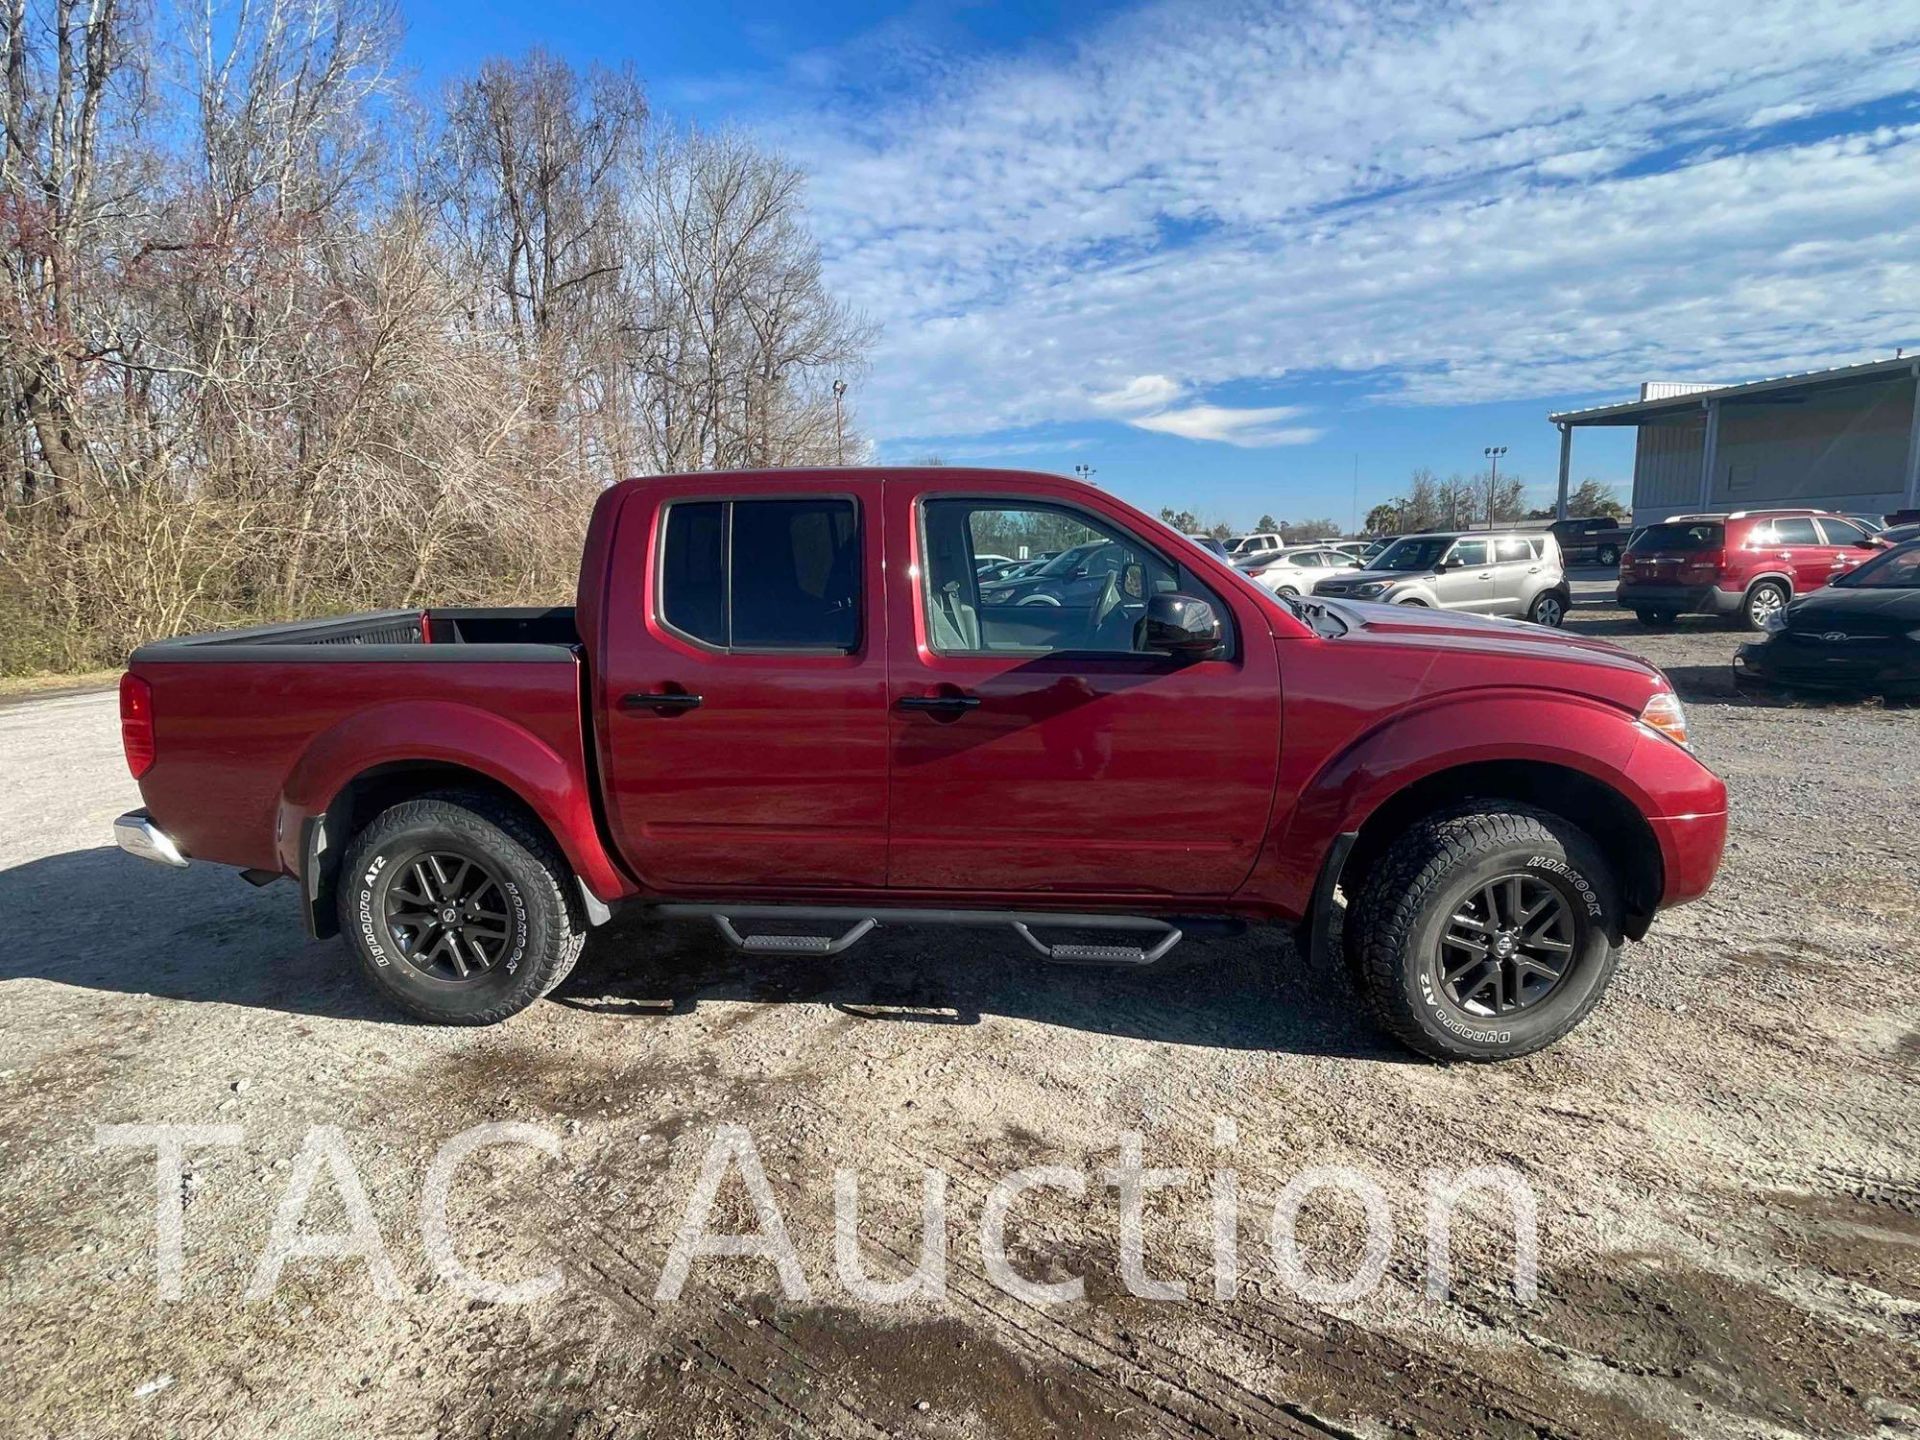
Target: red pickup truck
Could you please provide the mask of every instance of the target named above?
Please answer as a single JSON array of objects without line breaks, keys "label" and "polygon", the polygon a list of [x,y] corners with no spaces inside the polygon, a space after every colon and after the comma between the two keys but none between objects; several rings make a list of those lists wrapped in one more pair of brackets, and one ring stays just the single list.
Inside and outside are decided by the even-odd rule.
[{"label": "red pickup truck", "polygon": [[[706,474],[627,481],[604,492],[591,519],[575,608],[410,610],[173,639],[138,649],[120,688],[125,751],[147,806],[115,824],[121,846],[151,860],[232,864],[257,884],[292,876],[313,935],[340,933],[372,982],[412,1014],[445,1024],[498,1022],[554,988],[614,905],[711,916],[732,941],[759,953],[837,953],[878,924],[999,925],[1059,962],[1148,964],[1192,931],[1257,922],[1290,925],[1308,948],[1324,942],[1344,898],[1343,951],[1382,1025],[1414,1049],[1442,1059],[1504,1059],[1553,1043],[1603,994],[1624,940],[1643,937],[1656,910],[1700,896],[1712,881],[1725,837],[1725,786],[1689,751],[1683,711],[1660,671],[1614,647],[1511,621],[1274,595],[1168,527],[1092,487],[1043,474],[939,468]],[[1011,585],[981,577],[979,556],[1062,555]]]}]

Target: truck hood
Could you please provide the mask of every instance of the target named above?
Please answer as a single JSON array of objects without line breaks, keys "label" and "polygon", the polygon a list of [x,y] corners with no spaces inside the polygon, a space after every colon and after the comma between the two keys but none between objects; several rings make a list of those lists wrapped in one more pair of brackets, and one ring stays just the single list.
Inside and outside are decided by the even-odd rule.
[{"label": "truck hood", "polygon": [[1581,637],[1524,621],[1485,617],[1438,609],[1333,599],[1322,602],[1351,629],[1328,644],[1366,649],[1390,647],[1405,658],[1425,657],[1414,693],[1506,685],[1529,685],[1594,696],[1637,713],[1651,693],[1672,688],[1658,667],[1606,641]]}]

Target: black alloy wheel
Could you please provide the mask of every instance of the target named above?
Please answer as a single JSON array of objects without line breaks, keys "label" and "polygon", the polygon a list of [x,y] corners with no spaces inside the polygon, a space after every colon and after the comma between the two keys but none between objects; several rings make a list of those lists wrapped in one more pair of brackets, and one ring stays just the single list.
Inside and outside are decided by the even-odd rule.
[{"label": "black alloy wheel", "polygon": [[498,876],[474,858],[451,851],[429,851],[409,859],[387,887],[384,907],[386,927],[395,948],[408,964],[433,980],[462,982],[482,977],[498,963],[513,940],[509,906]]},{"label": "black alloy wheel", "polygon": [[1495,877],[1466,898],[1456,910],[1441,937],[1436,962],[1440,991],[1458,1009],[1475,1016],[1500,1016],[1532,1006],[1553,992],[1569,970],[1577,939],[1573,910],[1561,890],[1537,874],[1517,872]]}]

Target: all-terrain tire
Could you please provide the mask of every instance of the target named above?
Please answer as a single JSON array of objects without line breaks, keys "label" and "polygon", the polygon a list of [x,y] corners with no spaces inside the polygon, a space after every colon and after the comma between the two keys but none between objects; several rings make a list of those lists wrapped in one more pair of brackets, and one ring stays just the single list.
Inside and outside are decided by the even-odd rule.
[{"label": "all-terrain tire", "polygon": [[[1618,883],[1600,850],[1584,832],[1561,817],[1521,804],[1484,801],[1420,820],[1387,847],[1370,870],[1346,919],[1357,930],[1349,941],[1371,1006],[1381,1027],[1418,1053],[1444,1061],[1495,1061],[1515,1058],[1552,1045],[1580,1023],[1601,999],[1616,966],[1622,914]],[[1482,887],[1510,874],[1528,877],[1558,892],[1566,904],[1571,946],[1559,983],[1523,1008],[1498,1015],[1474,1014],[1449,997],[1442,982],[1442,939],[1454,917]]]},{"label": "all-terrain tire", "polygon": [[[344,861],[337,895],[342,938],[373,985],[404,1011],[439,1024],[486,1025],[507,1019],[557,987],[572,969],[584,944],[586,924],[578,902],[569,894],[570,870],[547,835],[520,811],[487,794],[455,791],[431,795],[392,806],[354,836]],[[463,980],[433,975],[407,957],[386,920],[390,890],[420,857],[435,854],[467,859],[497,879],[506,935],[492,966]]]}]

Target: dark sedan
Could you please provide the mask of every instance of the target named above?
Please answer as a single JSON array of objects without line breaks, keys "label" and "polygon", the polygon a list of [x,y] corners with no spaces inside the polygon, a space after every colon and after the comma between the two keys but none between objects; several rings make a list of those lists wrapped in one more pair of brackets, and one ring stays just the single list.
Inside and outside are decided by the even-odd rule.
[{"label": "dark sedan", "polygon": [[1803,595],[1767,621],[1765,639],[1741,647],[1734,660],[1735,683],[1747,686],[1782,686],[1920,698],[1920,541],[1884,553],[1824,587]]}]

